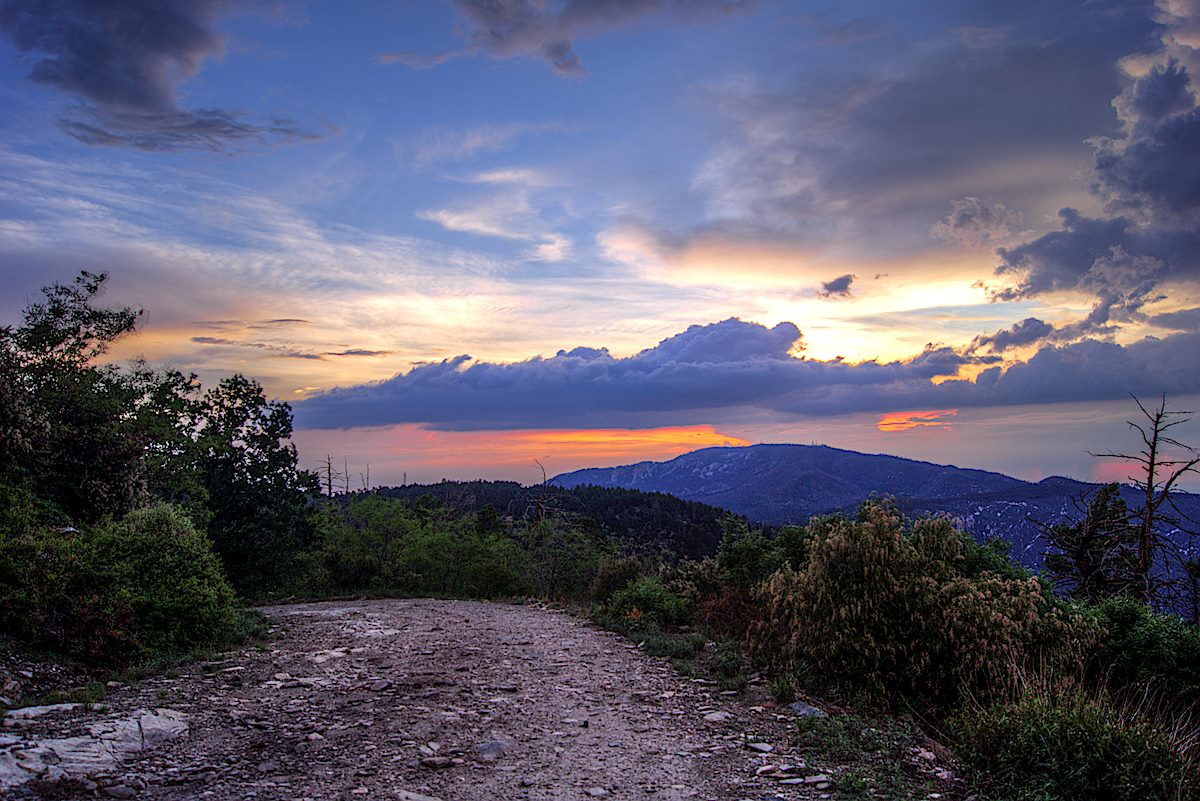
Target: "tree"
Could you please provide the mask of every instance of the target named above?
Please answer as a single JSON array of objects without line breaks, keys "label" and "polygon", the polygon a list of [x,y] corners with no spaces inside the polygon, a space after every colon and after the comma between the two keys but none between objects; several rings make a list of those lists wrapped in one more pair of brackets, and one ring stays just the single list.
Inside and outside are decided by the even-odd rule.
[{"label": "tree", "polygon": [[1187,530],[1187,523],[1196,524],[1175,503],[1179,482],[1190,474],[1200,474],[1200,452],[1176,439],[1169,433],[1172,429],[1189,421],[1196,412],[1169,410],[1165,394],[1157,406],[1147,408],[1135,395],[1134,399],[1145,421],[1128,421],[1128,425],[1140,435],[1143,448],[1136,454],[1108,452],[1096,455],[1124,460],[1137,466],[1135,474],[1129,478],[1142,499],[1141,504],[1133,509],[1130,516],[1137,535],[1137,560],[1131,594],[1140,600],[1148,602],[1156,599],[1164,582],[1163,578],[1156,578],[1156,564],[1161,562],[1168,572],[1183,562],[1181,551],[1169,537],[1170,531]]},{"label": "tree", "polygon": [[148,387],[146,374],[138,379],[110,365],[95,364],[115,340],[133,331],[142,312],[126,307],[111,309],[96,306],[95,300],[108,276],[83,272],[69,285],[55,284],[42,290],[44,298],[25,307],[19,327],[0,327],[0,480],[26,484],[76,522],[90,522],[105,514],[121,514],[133,508],[144,495],[142,462],[148,435],[136,413],[138,400]]},{"label": "tree", "polygon": [[311,502],[320,489],[313,472],[299,470],[296,447],[290,442],[293,418],[289,404],[267,399],[260,384],[237,374],[207,392],[203,398],[197,445],[212,516],[208,531],[236,587],[252,596],[277,587],[288,578],[295,557],[311,542],[313,528]]},{"label": "tree", "polygon": [[1128,509],[1117,484],[1110,484],[1097,491],[1085,505],[1082,498],[1077,504],[1083,511],[1082,517],[1076,521],[1043,527],[1043,534],[1054,550],[1045,557],[1045,566],[1057,585],[1075,597],[1094,602],[1131,592],[1137,585],[1138,529],[1130,523]]}]

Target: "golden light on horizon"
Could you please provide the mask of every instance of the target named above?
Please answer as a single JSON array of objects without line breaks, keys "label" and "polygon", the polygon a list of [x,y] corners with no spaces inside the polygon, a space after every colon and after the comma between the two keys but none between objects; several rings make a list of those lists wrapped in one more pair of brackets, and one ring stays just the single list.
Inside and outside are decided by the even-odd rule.
[{"label": "golden light on horizon", "polygon": [[903,432],[921,428],[951,428],[951,423],[947,418],[955,417],[958,413],[957,408],[947,410],[929,410],[886,413],[882,415],[876,424],[876,428],[882,432]]}]

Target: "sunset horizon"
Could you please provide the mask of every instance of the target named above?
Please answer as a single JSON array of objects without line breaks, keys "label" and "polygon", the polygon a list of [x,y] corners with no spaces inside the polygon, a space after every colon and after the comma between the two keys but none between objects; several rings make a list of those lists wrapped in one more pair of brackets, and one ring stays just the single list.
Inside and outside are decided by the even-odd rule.
[{"label": "sunset horizon", "polygon": [[455,2],[364,6],[350,13],[322,3],[277,2],[244,9],[214,0],[146,14],[135,34],[120,15],[75,13],[73,4],[6,3],[0,23],[4,38],[0,216],[1,322],[13,325],[42,287],[85,271],[109,273],[102,302],[145,309],[138,333],[117,341],[107,357],[196,373],[206,386],[241,372],[293,407],[302,465],[332,457],[383,483],[483,477],[536,482],[541,473],[669,458],[709,445],[767,442],[815,443],[991,470],[1033,480],[1055,475],[1107,482],[1120,470],[1090,453],[1128,450],[1134,396],[1200,408],[1200,203],[1197,199],[1197,10],[1184,0],[1038,7],[918,5],[902,18],[863,2],[820,12],[788,2],[486,4]]}]

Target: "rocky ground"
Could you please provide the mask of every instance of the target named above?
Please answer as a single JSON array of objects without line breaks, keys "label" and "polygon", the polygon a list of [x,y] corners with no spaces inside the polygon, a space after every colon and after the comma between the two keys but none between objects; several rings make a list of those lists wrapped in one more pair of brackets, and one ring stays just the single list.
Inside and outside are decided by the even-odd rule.
[{"label": "rocky ground", "polygon": [[111,689],[102,709],[73,705],[10,712],[0,733],[0,794],[8,797],[183,799],[380,799],[461,801],[505,799],[811,799],[835,797],[828,769],[794,748],[795,712],[764,707],[677,674],[666,661],[647,657],[625,639],[549,608],[458,601],[392,600],[303,604],[265,609],[272,631],[266,642],[222,660],[189,665],[178,674]]}]

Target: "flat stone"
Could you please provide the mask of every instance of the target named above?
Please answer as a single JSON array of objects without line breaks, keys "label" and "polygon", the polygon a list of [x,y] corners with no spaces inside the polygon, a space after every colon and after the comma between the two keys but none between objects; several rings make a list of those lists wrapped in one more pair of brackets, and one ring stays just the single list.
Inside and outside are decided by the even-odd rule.
[{"label": "flat stone", "polygon": [[824,711],[814,706],[803,701],[795,701],[787,707],[795,714],[801,717],[827,718],[828,714]]}]

